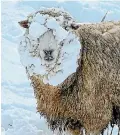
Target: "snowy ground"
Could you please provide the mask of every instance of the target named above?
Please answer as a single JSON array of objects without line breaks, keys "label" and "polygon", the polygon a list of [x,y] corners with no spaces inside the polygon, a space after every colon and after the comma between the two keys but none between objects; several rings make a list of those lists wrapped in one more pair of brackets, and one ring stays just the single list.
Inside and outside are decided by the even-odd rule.
[{"label": "snowy ground", "polygon": [[[40,120],[40,116],[36,111],[36,100],[35,102],[33,91],[29,84],[25,71],[22,65],[21,65],[19,56],[18,51],[19,38],[23,33],[23,31],[19,26],[17,22],[21,20],[24,20],[28,14],[37,10],[42,6],[51,7],[63,7],[72,14],[72,16],[80,22],[99,22],[107,11],[109,11],[109,13],[106,19],[107,20],[119,20],[120,10],[120,2],[65,2],[61,3],[55,2],[30,2],[16,1],[14,2],[2,2],[2,46],[1,50],[2,54],[2,92],[1,90],[2,98],[2,129],[5,130],[5,135],[22,135],[20,134],[27,135],[52,135],[52,134],[48,129],[44,119],[42,117]],[[116,132],[114,132],[114,135],[116,135]]]}]

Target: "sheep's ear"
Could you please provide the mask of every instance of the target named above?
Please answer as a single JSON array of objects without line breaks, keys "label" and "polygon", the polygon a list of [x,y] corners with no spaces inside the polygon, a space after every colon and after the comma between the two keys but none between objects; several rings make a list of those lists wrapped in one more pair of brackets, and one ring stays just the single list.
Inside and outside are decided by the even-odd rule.
[{"label": "sheep's ear", "polygon": [[77,30],[80,26],[80,25],[76,23],[73,23],[72,22],[71,27],[73,30]]},{"label": "sheep's ear", "polygon": [[28,20],[25,20],[18,22],[20,26],[24,28],[28,28],[29,27],[28,24]]}]

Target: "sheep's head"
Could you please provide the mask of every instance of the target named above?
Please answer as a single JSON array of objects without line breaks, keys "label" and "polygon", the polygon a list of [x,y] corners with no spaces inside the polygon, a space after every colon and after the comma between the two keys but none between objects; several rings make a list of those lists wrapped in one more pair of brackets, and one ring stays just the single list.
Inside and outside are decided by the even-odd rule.
[{"label": "sheep's head", "polygon": [[[61,12],[51,9],[47,9],[43,11],[40,11],[34,14],[29,16],[27,20],[19,22],[19,23],[22,27],[26,28],[26,31],[21,42],[19,49],[20,54],[22,63],[26,68],[27,73],[31,76],[33,74],[39,75],[42,76],[42,80],[46,83],[49,83],[53,85],[57,85],[62,82],[71,74],[76,71],[76,69],[78,65],[77,61],[79,57],[80,49],[81,47],[78,39],[74,33],[70,31],[70,25],[71,25],[73,21],[70,17],[66,17],[68,14],[65,12]],[[52,14],[54,10],[54,16],[53,18]]]}]

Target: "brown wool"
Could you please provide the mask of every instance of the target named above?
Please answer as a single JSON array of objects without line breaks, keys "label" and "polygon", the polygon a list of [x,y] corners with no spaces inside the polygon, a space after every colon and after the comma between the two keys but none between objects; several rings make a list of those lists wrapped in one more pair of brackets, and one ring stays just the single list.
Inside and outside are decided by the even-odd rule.
[{"label": "brown wool", "polygon": [[33,86],[35,95],[37,102],[37,110],[47,119],[50,126],[53,130],[57,128],[63,130],[67,130],[73,135],[77,135],[82,134],[82,128],[85,128],[87,135],[99,135],[113,119],[119,119],[120,115],[118,113],[118,117],[114,118],[113,113],[113,109],[116,105],[116,107],[120,108],[120,22],[103,22],[105,23],[94,24],[90,24],[80,25],[79,28],[74,32],[79,36],[81,45],[82,45],[81,57],[79,60],[79,66],[74,74],[70,75],[63,83],[56,87],[46,84],[44,84],[39,76],[31,76],[30,79]]}]

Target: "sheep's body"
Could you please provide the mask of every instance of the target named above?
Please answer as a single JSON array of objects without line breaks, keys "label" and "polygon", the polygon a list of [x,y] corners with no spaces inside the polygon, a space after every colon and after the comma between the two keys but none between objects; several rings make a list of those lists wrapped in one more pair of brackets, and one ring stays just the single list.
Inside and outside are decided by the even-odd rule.
[{"label": "sheep's body", "polygon": [[76,71],[76,72],[71,75],[61,84],[55,87],[48,84],[44,84],[42,80],[40,75],[34,75],[30,76],[31,83],[32,83],[37,101],[37,109],[40,114],[47,118],[48,123],[53,130],[59,128],[60,131],[65,129],[70,131],[73,135],[77,135],[82,134],[83,127],[85,130],[87,135],[98,135],[102,132],[104,128],[106,128],[109,122],[120,125],[120,22],[115,23],[111,22],[107,22],[105,23],[80,25],[79,28],[74,32],[79,36],[82,47],[79,62],[79,66]]},{"label": "sheep's body", "polygon": [[[84,115],[83,118],[83,124],[86,129],[90,131],[99,129],[98,133],[110,122],[113,116],[112,117],[113,106],[119,106],[120,108],[120,22],[116,23],[112,23],[107,22],[109,23],[98,24],[96,25],[84,26],[78,29],[78,33],[82,44],[82,49],[81,68],[81,72],[83,87],[80,89],[84,91],[85,96],[82,101],[83,105],[86,109],[85,113],[86,117]],[[120,120],[120,116],[119,114],[119,118]],[[80,95],[82,95],[81,92]]]},{"label": "sheep's body", "polygon": [[[37,101],[37,110],[42,114],[48,119],[52,126],[57,127],[61,126],[61,128],[65,126],[71,130],[76,131],[76,127],[80,132],[80,128],[83,126],[86,130],[88,134],[93,133],[94,135],[98,135],[109,123],[112,119],[113,115],[113,107],[115,106],[120,107],[120,23],[116,24],[117,28],[116,30],[113,30],[114,23],[109,23],[113,25],[106,33],[102,33],[101,31],[97,31],[98,24],[94,25],[83,25],[76,31],[79,35],[82,46],[82,55],[79,61],[79,67],[76,72],[72,77],[68,77],[63,84],[60,85],[60,87],[55,87],[48,85],[41,84],[40,78],[35,77],[31,77],[31,81],[33,82],[33,86],[34,88]],[[104,31],[108,27],[107,23],[99,24],[99,28],[104,25]],[[70,128],[71,120],[74,120],[73,129],[72,128],[72,124]],[[78,126],[74,127],[75,122],[79,122]],[[66,124],[69,119],[68,125]]]}]

